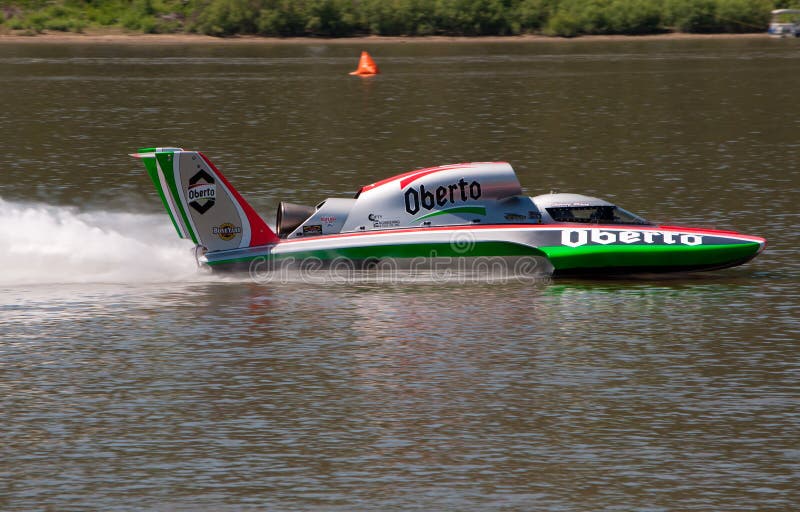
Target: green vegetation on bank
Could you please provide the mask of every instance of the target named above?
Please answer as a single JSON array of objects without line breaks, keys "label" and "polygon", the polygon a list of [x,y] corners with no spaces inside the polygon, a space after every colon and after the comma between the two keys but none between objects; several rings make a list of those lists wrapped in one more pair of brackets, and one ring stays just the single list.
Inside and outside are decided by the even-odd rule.
[{"label": "green vegetation on bank", "polygon": [[89,29],[112,27],[147,33],[195,33],[223,36],[246,34],[269,36],[308,36],[339,37],[359,35],[510,35],[528,33],[568,37],[586,34],[649,34],[674,31],[692,33],[765,32],[772,8],[800,7],[800,0],[0,0],[0,32],[22,31],[33,34],[47,30],[79,32]]}]

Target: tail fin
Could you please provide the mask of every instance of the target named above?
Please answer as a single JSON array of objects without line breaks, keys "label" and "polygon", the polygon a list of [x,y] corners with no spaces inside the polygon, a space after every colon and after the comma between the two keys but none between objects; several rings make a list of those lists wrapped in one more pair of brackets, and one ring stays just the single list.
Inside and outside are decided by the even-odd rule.
[{"label": "tail fin", "polygon": [[251,247],[276,243],[280,240],[249,204],[241,196],[206,156],[199,152],[183,150],[179,148],[144,148],[131,155],[142,160],[180,237],[190,239],[212,251]]}]

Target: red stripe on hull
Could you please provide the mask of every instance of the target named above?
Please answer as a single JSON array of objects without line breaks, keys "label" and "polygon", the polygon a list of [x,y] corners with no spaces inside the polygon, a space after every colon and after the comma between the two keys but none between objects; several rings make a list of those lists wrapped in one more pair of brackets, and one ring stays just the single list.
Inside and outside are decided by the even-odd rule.
[{"label": "red stripe on hull", "polygon": [[620,231],[660,231],[678,232],[686,234],[703,234],[724,236],[725,234],[748,241],[765,244],[766,240],[760,237],[740,234],[739,232],[688,228],[682,228],[675,226],[649,226],[625,225],[577,224],[497,224],[477,226],[473,225],[465,226],[440,226],[420,228],[404,228],[376,231],[323,235],[305,239],[281,239],[280,243],[302,242],[304,240],[314,240],[340,238],[358,236],[381,235],[387,234],[458,230],[514,229],[600,229]]},{"label": "red stripe on hull", "polygon": [[197,152],[225,185],[242,208],[246,215],[251,228],[251,237],[249,247],[254,247],[279,243],[281,241],[278,237],[266,224],[249,204],[228,181],[225,177],[203,153]]},{"label": "red stripe on hull", "polygon": [[470,166],[476,163],[506,163],[504,162],[472,162],[470,163],[464,163],[447,165],[428,168],[419,169],[400,174],[362,187],[359,191],[359,194],[389,183],[400,180],[400,188],[402,189],[410,183],[427,175],[442,171],[451,170]]}]

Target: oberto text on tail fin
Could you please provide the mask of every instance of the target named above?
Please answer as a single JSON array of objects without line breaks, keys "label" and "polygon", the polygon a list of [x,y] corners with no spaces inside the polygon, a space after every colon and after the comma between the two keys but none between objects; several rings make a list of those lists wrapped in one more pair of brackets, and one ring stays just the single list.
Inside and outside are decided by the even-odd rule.
[{"label": "oberto text on tail fin", "polygon": [[142,159],[146,169],[157,190],[179,236],[191,240],[196,244],[205,247],[209,252],[260,246],[278,243],[278,237],[206,156],[197,151],[185,151],[179,148],[144,148],[132,156]]}]

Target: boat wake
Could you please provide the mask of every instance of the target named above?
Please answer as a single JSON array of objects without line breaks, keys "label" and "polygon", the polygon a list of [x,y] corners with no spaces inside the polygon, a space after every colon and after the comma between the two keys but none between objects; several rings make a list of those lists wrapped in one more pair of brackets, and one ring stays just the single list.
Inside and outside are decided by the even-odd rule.
[{"label": "boat wake", "polygon": [[0,285],[21,285],[75,283],[112,283],[173,282],[196,278],[198,273],[192,252],[193,246],[190,241],[178,239],[172,227],[163,215],[136,214],[101,211],[82,212],[72,207],[6,201],[0,198],[0,237],[3,241],[0,247]]}]

